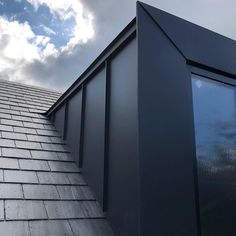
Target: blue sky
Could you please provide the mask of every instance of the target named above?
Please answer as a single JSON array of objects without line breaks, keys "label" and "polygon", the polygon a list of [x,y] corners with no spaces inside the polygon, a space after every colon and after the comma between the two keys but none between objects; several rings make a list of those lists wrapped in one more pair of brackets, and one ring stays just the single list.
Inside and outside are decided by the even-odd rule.
[{"label": "blue sky", "polygon": [[[70,86],[74,81],[123,28],[124,28],[135,15],[135,0],[27,0],[0,0],[0,79],[4,79],[42,86],[55,89],[64,90]],[[232,0],[145,0],[144,2],[217,32],[231,38],[236,39],[236,1]]]}]

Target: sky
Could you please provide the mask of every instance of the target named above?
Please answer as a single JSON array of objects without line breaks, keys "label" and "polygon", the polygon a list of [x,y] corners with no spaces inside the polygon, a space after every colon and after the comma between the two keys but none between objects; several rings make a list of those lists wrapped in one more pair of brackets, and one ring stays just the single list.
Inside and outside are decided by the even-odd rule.
[{"label": "sky", "polygon": [[[102,51],[129,22],[135,17],[136,7],[136,0],[0,0],[0,79],[2,79],[50,88],[62,91],[66,90],[93,61]],[[144,0],[144,2],[209,29],[236,40],[236,0]]]}]

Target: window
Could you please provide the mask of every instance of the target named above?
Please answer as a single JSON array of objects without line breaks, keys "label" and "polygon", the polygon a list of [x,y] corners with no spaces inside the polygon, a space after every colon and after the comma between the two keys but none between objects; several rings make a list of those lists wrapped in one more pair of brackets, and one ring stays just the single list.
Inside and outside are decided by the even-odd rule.
[{"label": "window", "polygon": [[236,87],[195,75],[192,75],[192,81],[194,117],[196,147],[198,180],[200,213],[202,236],[236,236]]}]

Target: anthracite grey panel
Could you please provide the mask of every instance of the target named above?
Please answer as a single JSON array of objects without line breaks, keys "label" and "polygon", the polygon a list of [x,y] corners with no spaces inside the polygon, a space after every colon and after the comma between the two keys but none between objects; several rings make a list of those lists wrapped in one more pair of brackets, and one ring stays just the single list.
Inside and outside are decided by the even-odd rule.
[{"label": "anthracite grey panel", "polygon": [[137,168],[138,164],[137,153],[138,149],[137,130],[137,64],[137,43],[135,38],[117,55],[111,60],[110,103],[109,151],[108,188],[108,203],[107,208],[108,212],[108,216],[111,221],[117,235],[128,235],[126,236],[138,235],[138,182],[138,170]]},{"label": "anthracite grey panel", "polygon": [[236,217],[236,207],[235,203],[236,195],[236,163],[235,159],[236,115],[236,89],[235,87],[194,75],[192,80],[194,109],[195,127],[196,140],[199,193],[201,220],[202,236],[207,236],[211,235],[218,236],[232,236],[236,235],[235,217]]},{"label": "anthracite grey panel", "polygon": [[194,177],[193,169],[195,154],[194,129],[192,106],[191,81],[191,77],[186,65],[185,59],[176,49],[171,42],[152,19],[145,11],[142,6],[138,5],[138,97],[139,142],[140,196],[140,222],[141,236],[154,236],[158,235],[179,236],[194,236],[198,235],[197,228],[197,217],[196,217]]},{"label": "anthracite grey panel", "polygon": [[182,19],[145,4],[143,4],[148,11],[160,26],[170,38],[176,46],[183,54],[187,60],[219,70],[236,75],[236,46],[235,41],[231,39],[204,28]]},{"label": "anthracite grey panel", "polygon": [[106,79],[105,68],[96,75],[92,79],[86,86],[85,114],[84,129],[83,152],[83,172],[87,180],[89,185],[91,185],[98,199],[102,204],[103,200],[103,193],[104,171],[104,160],[105,120],[105,103]]},{"label": "anthracite grey panel", "polygon": [[73,156],[78,163],[79,159],[80,139],[81,114],[82,98],[82,91],[80,91],[77,93],[69,100],[68,105],[67,125],[66,134],[66,141],[69,146],[71,152]]},{"label": "anthracite grey panel", "polygon": [[63,137],[64,128],[65,112],[65,105],[63,105],[55,114],[55,118],[54,122],[57,129],[57,132],[58,130]]}]

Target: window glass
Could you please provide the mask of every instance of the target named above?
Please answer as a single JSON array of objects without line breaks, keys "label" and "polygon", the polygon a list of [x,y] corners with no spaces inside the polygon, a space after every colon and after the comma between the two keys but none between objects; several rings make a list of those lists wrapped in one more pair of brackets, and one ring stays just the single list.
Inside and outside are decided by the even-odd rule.
[{"label": "window glass", "polygon": [[196,145],[197,165],[199,192],[200,213],[202,236],[236,236],[236,88],[232,86],[216,81],[193,75],[192,81],[194,116]]}]

